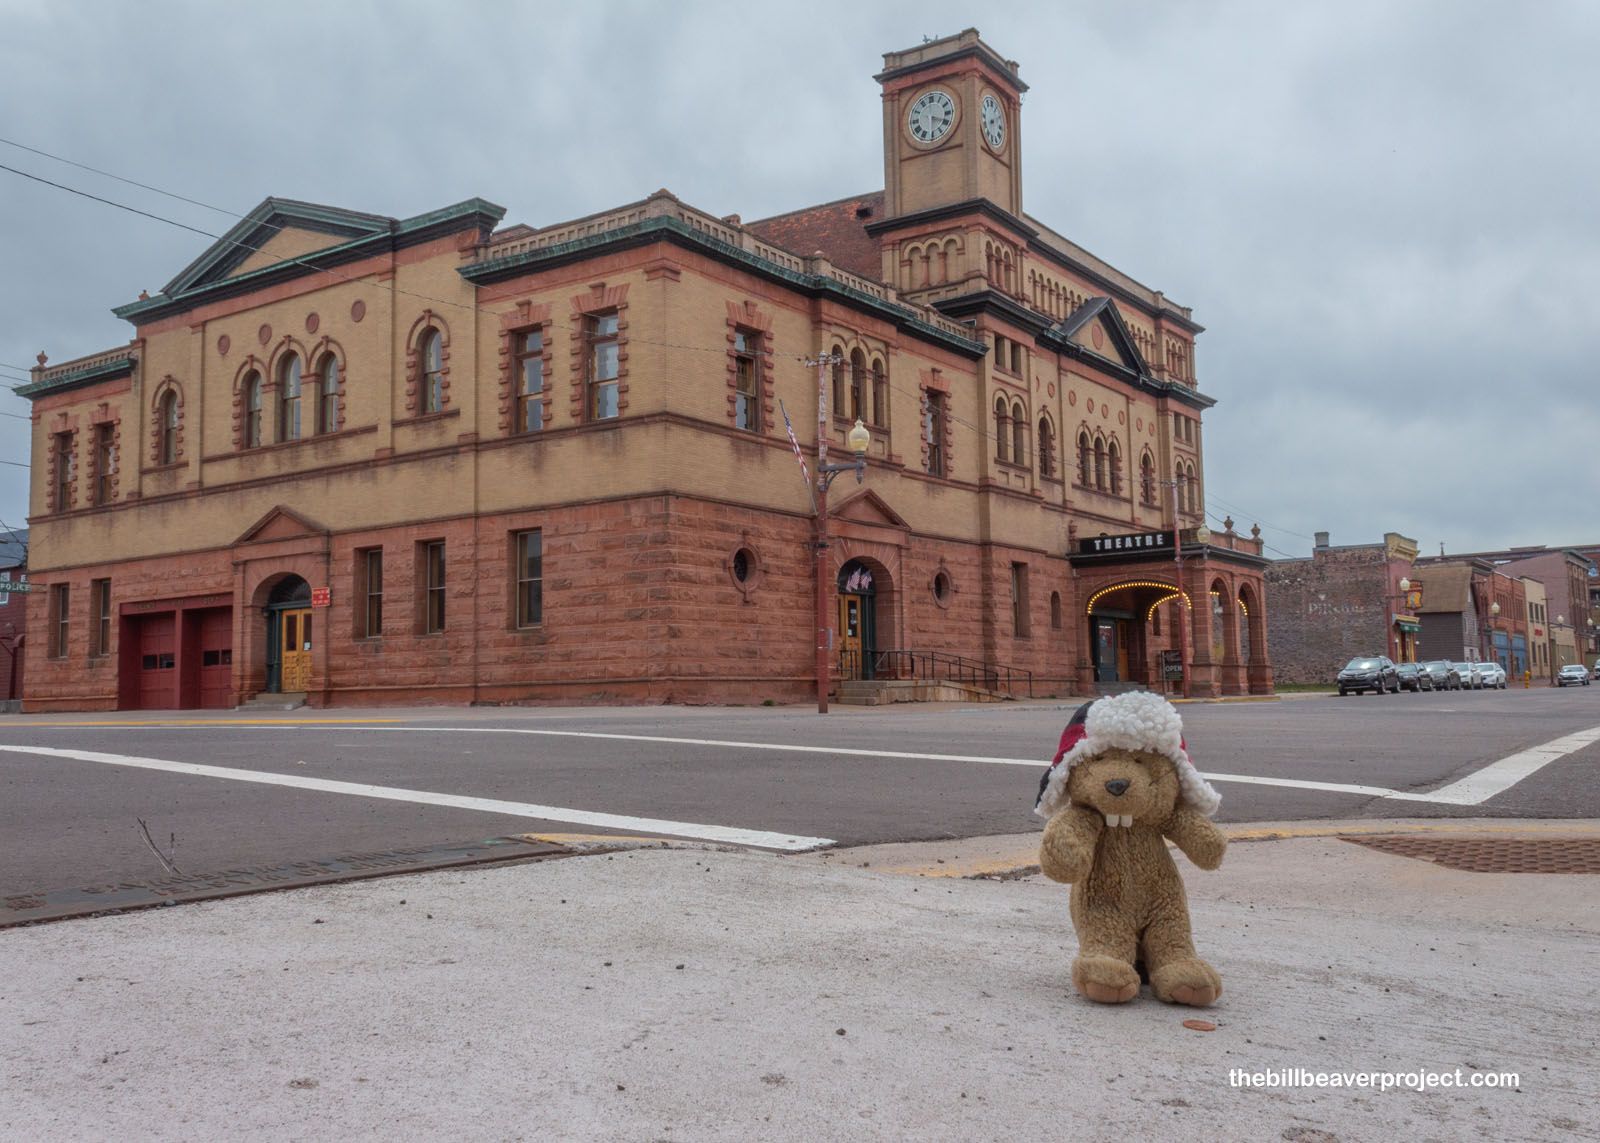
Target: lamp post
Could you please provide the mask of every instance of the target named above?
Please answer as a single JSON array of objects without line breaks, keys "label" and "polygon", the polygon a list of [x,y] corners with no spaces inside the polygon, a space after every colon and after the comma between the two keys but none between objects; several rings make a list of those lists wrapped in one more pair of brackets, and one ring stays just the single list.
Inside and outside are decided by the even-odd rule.
[{"label": "lamp post", "polygon": [[828,565],[828,533],[827,494],[833,480],[841,471],[855,471],[857,483],[862,482],[871,435],[859,416],[847,435],[847,444],[854,458],[853,462],[846,464],[830,464],[827,459],[828,447],[828,368],[833,362],[832,356],[824,355],[818,359],[819,379],[818,430],[816,489],[816,568],[815,661],[818,713],[828,713],[829,657],[831,628],[828,613],[831,583]]},{"label": "lamp post", "polygon": [[[1192,620],[1192,606],[1185,608],[1184,601],[1188,598],[1184,593],[1184,561],[1182,533],[1177,524],[1175,513],[1174,537],[1176,584],[1179,595],[1179,629],[1181,676],[1181,698],[1191,698],[1191,685],[1189,639],[1189,627]],[[1210,538],[1210,530],[1202,523],[1195,531],[1194,537],[1202,553]]]},{"label": "lamp post", "polygon": [[1489,649],[1491,658],[1498,662],[1498,657],[1495,639],[1497,632],[1497,620],[1501,610],[1501,605],[1496,601],[1491,603],[1489,610],[1490,614],[1490,640]]},{"label": "lamp post", "polygon": [[[1386,601],[1404,600],[1408,598],[1412,584],[1408,577],[1403,577],[1398,581],[1399,594],[1387,594],[1383,597]],[[1401,633],[1397,630],[1392,638],[1396,652],[1395,659],[1396,663],[1405,662],[1404,645]],[[1397,620],[1395,613],[1391,613],[1391,626],[1395,624]]]}]

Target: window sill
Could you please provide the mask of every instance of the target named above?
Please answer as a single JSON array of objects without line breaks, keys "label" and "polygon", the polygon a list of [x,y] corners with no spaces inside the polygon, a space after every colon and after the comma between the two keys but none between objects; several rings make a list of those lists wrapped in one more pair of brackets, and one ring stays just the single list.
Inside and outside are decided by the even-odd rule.
[{"label": "window sill", "polygon": [[409,426],[441,421],[460,416],[460,407],[454,407],[439,411],[398,418],[393,422],[395,426]]}]

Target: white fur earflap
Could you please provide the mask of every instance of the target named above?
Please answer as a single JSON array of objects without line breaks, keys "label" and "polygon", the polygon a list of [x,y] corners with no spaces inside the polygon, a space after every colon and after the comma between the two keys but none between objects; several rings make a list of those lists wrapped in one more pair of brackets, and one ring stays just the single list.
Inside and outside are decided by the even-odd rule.
[{"label": "white fur earflap", "polygon": [[1034,811],[1048,819],[1068,804],[1067,782],[1071,767],[1082,759],[1113,748],[1160,753],[1172,760],[1177,770],[1182,800],[1203,815],[1211,817],[1220,805],[1220,797],[1191,764],[1184,745],[1181,718],[1174,706],[1154,692],[1130,692],[1094,701],[1088,709],[1081,738],[1056,759]]}]

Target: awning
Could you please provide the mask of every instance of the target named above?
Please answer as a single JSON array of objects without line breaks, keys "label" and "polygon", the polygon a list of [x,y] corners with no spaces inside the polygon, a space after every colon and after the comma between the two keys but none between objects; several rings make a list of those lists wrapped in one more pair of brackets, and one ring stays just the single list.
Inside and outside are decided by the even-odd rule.
[{"label": "awning", "polygon": [[1399,630],[1416,633],[1420,633],[1420,622],[1416,617],[1395,615],[1394,618],[1394,624]]}]

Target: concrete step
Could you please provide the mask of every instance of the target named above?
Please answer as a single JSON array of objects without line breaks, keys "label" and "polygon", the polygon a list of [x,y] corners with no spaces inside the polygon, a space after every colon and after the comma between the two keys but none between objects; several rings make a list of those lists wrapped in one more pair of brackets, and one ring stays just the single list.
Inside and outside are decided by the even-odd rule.
[{"label": "concrete step", "polygon": [[288,692],[273,694],[262,692],[246,700],[236,709],[258,709],[293,710],[306,705],[307,692]]},{"label": "concrete step", "polygon": [[844,680],[838,684],[835,701],[842,705],[859,705],[868,706],[904,702],[994,702],[1009,701],[1011,696],[971,685],[947,680]]}]

